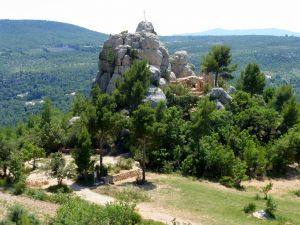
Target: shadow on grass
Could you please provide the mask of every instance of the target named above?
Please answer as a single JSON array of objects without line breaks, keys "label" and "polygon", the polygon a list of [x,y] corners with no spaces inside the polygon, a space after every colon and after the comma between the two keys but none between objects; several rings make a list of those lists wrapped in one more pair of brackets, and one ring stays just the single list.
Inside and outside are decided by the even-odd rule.
[{"label": "shadow on grass", "polygon": [[132,181],[124,182],[117,184],[115,184],[115,186],[124,187],[129,186],[133,186],[145,191],[150,191],[155,189],[158,187],[155,184],[146,180],[145,182],[137,181]]}]

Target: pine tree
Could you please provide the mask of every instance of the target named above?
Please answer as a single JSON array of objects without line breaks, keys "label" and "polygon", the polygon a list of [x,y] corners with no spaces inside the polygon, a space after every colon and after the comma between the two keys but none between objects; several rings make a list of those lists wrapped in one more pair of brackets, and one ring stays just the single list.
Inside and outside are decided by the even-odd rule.
[{"label": "pine tree", "polygon": [[151,74],[146,61],[135,60],[131,68],[126,71],[123,75],[124,80],[122,83],[120,80],[116,82],[116,89],[114,93],[116,99],[119,106],[127,108],[131,111],[135,110],[145,97],[150,84],[150,74]]},{"label": "pine tree", "polygon": [[76,149],[73,155],[75,162],[77,166],[78,173],[84,176],[85,180],[87,180],[88,172],[91,166],[91,162],[92,148],[91,138],[86,127],[82,127],[81,132],[78,134],[77,138],[77,142]]},{"label": "pine tree", "polygon": [[227,79],[233,78],[232,74],[231,73],[236,69],[237,65],[235,64],[230,65],[232,60],[232,58],[229,47],[222,45],[217,45],[212,48],[212,49],[208,54],[204,56],[201,66],[203,72],[208,73],[206,74],[211,73],[211,72],[215,74],[215,86],[218,86],[218,76],[222,74],[226,74]]},{"label": "pine tree", "polygon": [[261,72],[259,67],[258,65],[254,63],[251,63],[247,65],[244,71],[242,71],[241,76],[242,86],[242,90],[246,92],[250,93],[251,97],[255,94],[262,94],[265,86],[265,75]]}]

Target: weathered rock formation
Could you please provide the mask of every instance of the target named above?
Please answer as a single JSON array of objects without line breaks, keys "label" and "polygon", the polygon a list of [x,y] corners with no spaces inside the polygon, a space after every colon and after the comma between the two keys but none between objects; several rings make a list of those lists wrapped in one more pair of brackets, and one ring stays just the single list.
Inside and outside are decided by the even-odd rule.
[{"label": "weathered rock formation", "polygon": [[171,58],[171,71],[175,74],[176,78],[179,78],[191,76],[195,76],[195,74],[188,63],[188,55],[186,51],[178,51],[174,53],[174,54]]},{"label": "weathered rock formation", "polygon": [[217,104],[217,108],[220,109],[224,109],[225,107],[223,106],[231,102],[232,98],[223,88],[213,88],[208,94],[208,97],[209,95],[210,99],[215,100]]},{"label": "weathered rock formation", "polygon": [[[157,99],[164,100],[166,99],[163,93],[158,86],[165,86],[167,81],[166,78],[170,75],[171,67],[169,60],[169,55],[167,50],[160,41],[153,27],[152,23],[143,21],[139,23],[135,33],[131,33],[123,32],[119,34],[111,35],[108,40],[104,44],[99,56],[99,70],[95,81],[99,84],[100,88],[103,92],[112,93],[115,88],[115,83],[117,79],[121,79],[124,73],[132,64],[133,60],[138,59],[146,60],[148,62],[151,73],[151,84],[157,87],[155,92],[153,92],[153,87],[150,87],[147,98],[153,100]],[[157,96],[158,92],[161,98],[152,97],[148,95],[154,94]]]}]

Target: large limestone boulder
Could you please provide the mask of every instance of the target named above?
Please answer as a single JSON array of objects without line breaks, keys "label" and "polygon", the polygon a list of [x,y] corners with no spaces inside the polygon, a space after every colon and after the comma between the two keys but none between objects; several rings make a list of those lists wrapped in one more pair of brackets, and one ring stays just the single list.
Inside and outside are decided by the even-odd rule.
[{"label": "large limestone boulder", "polygon": [[166,102],[166,97],[163,91],[159,88],[153,85],[150,85],[150,86],[147,93],[146,99],[143,101],[147,102],[151,102],[150,103],[152,107],[156,107],[160,101]]},{"label": "large limestone boulder", "polygon": [[178,51],[174,53],[174,54],[171,58],[171,70],[176,76],[178,78],[186,77],[191,76],[195,76],[195,74],[188,64],[188,55],[186,51]]},{"label": "large limestone boulder", "polygon": [[151,84],[153,84],[157,86],[159,83],[161,75],[160,71],[157,67],[150,65],[149,69],[151,73],[150,80]]},{"label": "large limestone boulder", "polygon": [[129,69],[135,59],[140,59],[145,60],[148,62],[151,72],[151,83],[157,85],[158,87],[161,77],[167,78],[171,71],[171,66],[168,51],[159,40],[157,35],[151,22],[144,21],[139,23],[135,33],[131,33],[123,32],[119,34],[111,35],[108,40],[104,42],[103,48],[99,55],[99,70],[97,74],[96,81],[99,85],[101,90],[104,92],[111,93],[115,88],[116,77],[121,78],[125,72],[125,71]]},{"label": "large limestone boulder", "polygon": [[141,45],[142,49],[148,49],[157,50],[159,49],[159,45],[160,45],[158,36],[152,33],[143,33],[141,40]]},{"label": "large limestone boulder", "polygon": [[218,101],[224,105],[225,105],[230,102],[231,102],[232,98],[223,88],[213,88],[210,92],[209,94],[208,92],[209,97],[213,100],[217,100]]}]

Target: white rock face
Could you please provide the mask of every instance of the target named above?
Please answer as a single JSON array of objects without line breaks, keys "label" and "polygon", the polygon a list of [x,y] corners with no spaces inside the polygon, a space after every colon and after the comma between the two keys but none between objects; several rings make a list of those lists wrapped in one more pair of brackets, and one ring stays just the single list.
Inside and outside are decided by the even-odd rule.
[{"label": "white rock face", "polygon": [[113,75],[108,84],[106,92],[111,94],[115,89],[116,87],[116,82],[118,79],[122,80],[122,78],[120,74],[117,73],[113,74]]},{"label": "white rock face", "polygon": [[[171,69],[171,67],[168,50],[163,46],[158,37],[151,22],[146,22],[144,21],[139,23],[135,33],[129,33],[123,32],[120,34],[111,35],[108,40],[104,44],[99,56],[99,70],[97,74],[96,81],[103,92],[112,93],[115,88],[115,83],[117,79],[121,79],[126,70],[130,68],[135,59],[140,59],[145,60],[148,62],[151,73],[151,84],[158,86],[161,82],[162,86],[166,80],[160,80],[162,76],[165,78],[169,76]],[[158,95],[156,91],[154,95]]]},{"label": "white rock face", "polygon": [[171,58],[171,71],[175,73],[176,77],[179,78],[190,76],[195,76],[195,74],[188,64],[188,55],[186,51],[178,51],[174,53],[174,54]]},{"label": "white rock face", "polygon": [[163,91],[159,88],[155,86],[151,85],[150,86],[147,93],[146,99],[143,101],[149,102],[150,102],[150,103],[152,107],[156,107],[157,105],[160,101],[166,101],[166,97]]},{"label": "white rock face", "polygon": [[136,32],[145,32],[152,33],[156,34],[156,33],[153,26],[151,22],[143,21],[139,23],[137,29],[136,27]]},{"label": "white rock face", "polygon": [[223,88],[213,88],[208,95],[209,95],[211,99],[216,100],[223,104],[224,105],[230,102],[231,102],[232,98]]}]

